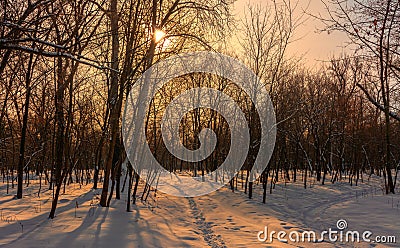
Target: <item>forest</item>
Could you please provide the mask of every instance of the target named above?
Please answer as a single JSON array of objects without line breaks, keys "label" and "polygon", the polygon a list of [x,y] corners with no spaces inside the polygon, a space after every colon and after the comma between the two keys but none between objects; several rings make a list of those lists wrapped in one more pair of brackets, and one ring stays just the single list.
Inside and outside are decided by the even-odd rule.
[{"label": "forest", "polygon": [[[205,73],[192,73],[175,78],[160,89],[146,110],[146,139],[155,158],[169,171],[195,177],[215,170],[227,157],[231,135],[228,123],[218,112],[207,108],[199,108],[189,111],[180,122],[180,142],[189,150],[199,149],[199,134],[203,128],[212,128],[218,139],[215,149],[209,157],[199,162],[188,162],[172,156],[163,143],[160,122],[169,103],[182,92],[198,87],[208,87],[223,92],[234,100],[244,114],[250,130],[250,145],[244,165],[228,184],[230,191],[241,191],[251,200],[256,193],[262,195],[261,201],[266,204],[280,182],[291,183],[299,182],[307,191],[311,184],[329,185],[343,182],[352,186],[363,184],[372,176],[380,177],[382,193],[389,195],[397,193],[400,162],[400,3],[396,0],[328,0],[322,13],[309,13],[292,0],[271,0],[264,4],[247,4],[243,19],[236,16],[233,10],[235,0],[26,0],[0,0],[0,162],[1,178],[6,194],[21,200],[30,184],[40,184],[34,194],[38,197],[47,190],[53,192],[47,218],[56,219],[58,204],[73,183],[99,190],[99,206],[107,208],[116,198],[127,197],[124,210],[131,211],[139,198],[144,203],[151,194],[158,194],[157,190],[136,171],[127,157],[123,141],[122,119],[130,91],[142,74],[152,66],[175,55],[198,51],[208,51],[228,55],[245,64],[264,84],[274,107],[276,119],[276,140],[272,156],[259,178],[253,181],[249,176],[260,146],[260,120],[249,95],[233,82],[219,76]],[[346,49],[319,62],[317,66],[309,66],[301,56],[292,56],[287,50],[303,40],[294,38],[297,31],[308,17],[321,22],[320,32],[345,34],[347,38]]]}]

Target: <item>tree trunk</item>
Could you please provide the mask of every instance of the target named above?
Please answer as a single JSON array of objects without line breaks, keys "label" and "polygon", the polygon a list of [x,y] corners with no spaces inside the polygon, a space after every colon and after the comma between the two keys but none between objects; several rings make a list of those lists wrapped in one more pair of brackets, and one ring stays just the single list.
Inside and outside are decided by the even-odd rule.
[{"label": "tree trunk", "polygon": [[118,71],[119,62],[118,58],[119,54],[118,26],[117,0],[110,0],[110,19],[111,27],[112,45],[111,66],[113,70],[110,72],[111,76],[111,85],[109,99],[108,99],[110,107],[110,125],[111,133],[110,144],[108,150],[105,166],[105,172],[100,204],[103,208],[107,206],[107,201],[109,182],[113,159],[114,153],[114,149],[116,142],[117,135],[119,126],[119,117],[120,113],[118,104],[119,100],[118,88],[119,84],[118,75],[117,71]]},{"label": "tree trunk", "polygon": [[23,119],[21,135],[20,149],[19,156],[17,176],[18,177],[17,196],[18,200],[22,198],[23,190],[23,180],[24,160],[25,152],[26,134],[28,122],[29,110],[29,106],[31,90],[31,84],[30,86],[31,78],[31,73],[33,61],[33,54],[31,54],[29,60],[29,62],[26,75],[26,95],[25,102]]},{"label": "tree trunk", "polygon": [[55,212],[57,205],[60,189],[62,185],[63,178],[62,173],[64,154],[64,133],[65,129],[64,110],[64,95],[66,87],[64,80],[65,74],[63,68],[62,62],[62,58],[57,58],[57,72],[58,76],[57,81],[57,88],[55,98],[55,121],[57,126],[56,133],[56,145],[55,149],[56,153],[55,162],[54,168],[55,166],[55,178],[54,176],[55,181],[56,191],[52,203],[51,212],[50,210],[49,218],[53,219],[55,216]]}]

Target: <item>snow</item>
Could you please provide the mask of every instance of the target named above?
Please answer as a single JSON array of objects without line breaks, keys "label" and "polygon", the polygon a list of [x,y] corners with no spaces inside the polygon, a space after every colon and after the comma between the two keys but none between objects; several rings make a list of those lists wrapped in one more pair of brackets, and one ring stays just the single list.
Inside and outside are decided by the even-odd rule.
[{"label": "snow", "polygon": [[[400,235],[400,195],[384,195],[381,187],[382,181],[373,175],[370,180],[364,174],[364,182],[352,186],[345,180],[332,185],[328,180],[324,186],[311,180],[306,190],[301,182],[291,183],[279,182],[272,194],[268,194],[266,204],[262,204],[262,185],[255,185],[253,199],[248,199],[238,185],[240,191],[233,192],[226,186],[211,194],[193,198],[182,198],[174,197],[157,192],[156,197],[152,191],[147,202],[143,202],[137,199],[137,205],[132,207],[132,212],[126,212],[126,193],[121,194],[122,200],[112,200],[110,208],[103,208],[98,205],[100,190],[91,190],[91,184],[80,187],[77,183],[67,186],[66,194],[61,194],[55,220],[47,219],[51,204],[52,191],[47,190],[48,185],[43,185],[40,199],[37,195],[38,183],[32,180],[30,186],[24,189],[24,199],[15,199],[13,195],[6,195],[6,185],[0,182],[0,209],[1,213],[0,228],[0,246],[11,247],[399,247]],[[307,242],[305,243],[281,242],[275,239],[272,243],[262,242],[257,239],[257,233],[264,230],[265,226],[274,231],[313,231],[317,233],[330,228],[336,228],[336,223],[340,218],[347,221],[349,230],[357,230],[361,232],[369,229],[374,235],[396,235],[397,244],[358,243],[330,242],[326,240],[320,243]],[[10,189],[14,194],[15,189]]]}]

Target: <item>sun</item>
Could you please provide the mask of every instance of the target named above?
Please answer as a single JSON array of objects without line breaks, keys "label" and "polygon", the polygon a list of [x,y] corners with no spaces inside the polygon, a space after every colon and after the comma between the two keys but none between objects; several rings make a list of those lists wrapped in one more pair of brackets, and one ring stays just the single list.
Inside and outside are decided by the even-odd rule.
[{"label": "sun", "polygon": [[164,31],[158,29],[156,30],[155,30],[154,34],[153,38],[154,37],[156,43],[157,43],[162,40],[165,36],[166,35]]}]

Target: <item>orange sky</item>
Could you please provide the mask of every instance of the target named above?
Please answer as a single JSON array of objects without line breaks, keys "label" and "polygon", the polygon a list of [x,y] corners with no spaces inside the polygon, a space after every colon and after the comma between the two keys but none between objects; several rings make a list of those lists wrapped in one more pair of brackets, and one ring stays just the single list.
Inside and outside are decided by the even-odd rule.
[{"label": "orange sky", "polygon": [[[320,60],[326,60],[333,56],[333,54],[339,54],[343,52],[345,43],[347,40],[345,35],[338,32],[334,32],[328,35],[327,33],[319,33],[317,30],[323,28],[323,24],[320,21],[306,15],[305,18],[309,18],[297,30],[294,36],[294,39],[302,38],[289,46],[288,50],[288,54],[291,55],[299,56],[303,55],[305,62],[310,66],[318,64]],[[327,13],[321,0],[299,0],[299,6],[296,15],[300,15],[308,6],[307,12],[316,15],[320,14],[326,17]],[[244,18],[244,12],[248,3],[253,4],[259,3],[263,5],[268,3],[272,4],[272,0],[236,0],[234,13],[240,18]],[[293,4],[296,0],[292,0]]]}]

